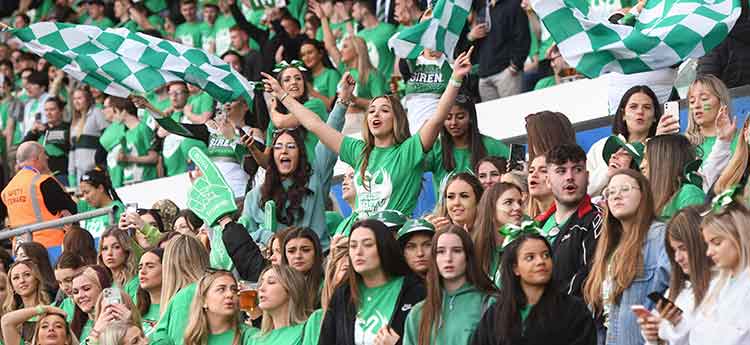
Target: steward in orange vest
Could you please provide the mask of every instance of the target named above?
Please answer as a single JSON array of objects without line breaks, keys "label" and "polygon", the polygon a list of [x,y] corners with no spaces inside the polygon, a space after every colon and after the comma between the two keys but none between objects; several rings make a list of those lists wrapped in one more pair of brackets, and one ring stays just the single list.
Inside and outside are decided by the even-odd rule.
[{"label": "steward in orange vest", "polygon": [[[76,204],[59,183],[52,176],[45,173],[49,170],[47,163],[47,157],[43,147],[38,142],[25,142],[20,145],[17,154],[17,161],[20,169],[2,192],[2,205],[0,205],[0,217],[4,218],[7,216],[9,221],[6,225],[13,228],[60,218],[77,212]],[[63,229],[48,229],[35,232],[32,235],[33,241],[48,247],[61,246],[64,233]]]}]

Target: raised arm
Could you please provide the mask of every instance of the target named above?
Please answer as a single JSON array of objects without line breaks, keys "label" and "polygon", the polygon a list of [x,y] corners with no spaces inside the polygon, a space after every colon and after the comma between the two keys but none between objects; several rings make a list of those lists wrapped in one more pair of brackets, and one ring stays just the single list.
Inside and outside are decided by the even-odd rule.
[{"label": "raised arm", "polygon": [[[321,142],[334,152],[338,154],[344,137],[342,133],[336,130],[325,123],[313,112],[300,103],[292,97],[288,97],[288,93],[284,91],[278,81],[270,75],[262,72],[263,81],[266,91],[270,93],[280,101],[294,116],[300,124],[319,138]],[[345,85],[353,90],[355,82],[349,73],[345,73],[343,77],[340,85]],[[347,99],[342,99],[342,103],[350,103],[351,97]]]},{"label": "raised arm", "polygon": [[424,152],[428,152],[432,147],[442,127],[444,122],[448,115],[457,95],[464,78],[470,71],[472,66],[470,60],[473,50],[472,46],[468,51],[460,54],[456,59],[454,63],[452,76],[448,84],[439,101],[436,112],[418,131],[420,137]]},{"label": "raised arm", "polygon": [[2,326],[2,336],[5,344],[17,344],[21,343],[22,337],[19,326],[33,317],[46,313],[51,313],[58,314],[65,317],[66,313],[61,309],[51,306],[41,306],[24,308],[10,312],[4,315],[1,322]]},{"label": "raised arm", "polygon": [[325,48],[329,56],[336,65],[340,64],[341,55],[339,50],[336,44],[336,39],[330,27],[330,22],[328,17],[324,14],[317,1],[310,1],[309,6],[310,10],[320,19],[321,23],[321,29],[323,33],[324,43]]}]

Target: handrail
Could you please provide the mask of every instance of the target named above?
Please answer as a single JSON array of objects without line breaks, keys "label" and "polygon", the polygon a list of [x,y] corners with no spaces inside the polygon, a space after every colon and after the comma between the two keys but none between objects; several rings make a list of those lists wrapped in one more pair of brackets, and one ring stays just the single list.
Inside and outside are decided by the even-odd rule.
[{"label": "handrail", "polygon": [[0,240],[2,240],[42,230],[54,228],[58,228],[65,225],[96,217],[103,215],[109,215],[110,224],[115,224],[115,211],[118,206],[114,205],[107,207],[105,207],[90,211],[64,217],[44,222],[31,224],[14,228],[6,228],[0,231]]}]

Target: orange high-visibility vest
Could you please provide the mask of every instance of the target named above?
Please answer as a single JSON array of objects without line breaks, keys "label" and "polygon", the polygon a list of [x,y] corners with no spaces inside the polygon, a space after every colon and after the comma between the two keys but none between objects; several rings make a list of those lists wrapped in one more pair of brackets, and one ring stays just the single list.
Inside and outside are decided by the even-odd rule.
[{"label": "orange high-visibility vest", "polygon": [[[26,169],[21,169],[1,192],[2,199],[8,210],[9,226],[13,228],[22,226],[61,218],[61,216],[53,214],[46,207],[40,187],[42,183],[53,176],[44,174],[40,174],[34,171]],[[62,245],[64,233],[62,229],[55,228],[33,232],[32,237],[33,241],[41,244],[48,248]]]}]

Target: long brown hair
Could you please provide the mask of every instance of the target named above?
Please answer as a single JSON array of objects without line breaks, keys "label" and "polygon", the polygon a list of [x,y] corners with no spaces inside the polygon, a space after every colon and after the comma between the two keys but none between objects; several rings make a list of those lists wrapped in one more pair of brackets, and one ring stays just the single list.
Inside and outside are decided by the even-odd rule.
[{"label": "long brown hair", "polygon": [[575,130],[567,116],[560,112],[542,111],[529,115],[525,118],[528,141],[528,146],[529,160],[533,160],[537,155],[541,155],[555,147],[565,144],[576,144]]},{"label": "long brown hair", "polygon": [[[665,241],[665,249],[671,265],[671,272],[668,298],[673,302],[685,287],[686,282],[691,282],[695,306],[699,305],[708,292],[711,276],[712,260],[706,255],[707,245],[703,239],[700,226],[702,218],[700,214],[703,208],[699,206],[691,206],[680,210],[673,216],[667,226]],[[675,260],[675,252],[671,245],[670,240],[682,242],[686,246],[688,254],[689,274],[685,274]]]},{"label": "long brown hair", "polygon": [[497,292],[492,282],[490,281],[488,276],[483,270],[476,258],[473,244],[467,232],[460,227],[453,225],[448,225],[436,233],[433,239],[431,251],[432,255],[430,261],[426,279],[427,294],[424,301],[419,326],[418,341],[418,345],[428,345],[432,343],[431,338],[436,335],[443,324],[441,318],[444,289],[444,283],[436,263],[438,241],[440,237],[445,234],[453,234],[459,237],[462,243],[466,262],[466,269],[465,273],[466,281],[482,293],[489,295]]},{"label": "long brown hair", "polygon": [[281,262],[282,266],[289,266],[290,263],[286,255],[286,247],[289,242],[294,239],[306,239],[312,243],[314,255],[313,264],[309,271],[305,272],[300,272],[304,278],[306,288],[305,290],[307,297],[303,300],[307,303],[306,306],[311,312],[319,302],[318,288],[320,287],[323,277],[323,259],[322,248],[317,234],[312,229],[305,227],[290,227],[280,246],[282,251]]},{"label": "long brown hair", "polygon": [[645,158],[648,163],[648,177],[654,201],[653,205],[655,214],[660,215],[664,207],[670,203],[681,187],[684,181],[684,168],[686,164],[692,161],[696,158],[695,149],[686,137],[678,134],[670,134],[668,135],[659,135],[652,138],[646,142],[645,153]]},{"label": "long brown hair", "polygon": [[[269,166],[266,172],[264,181],[260,188],[260,198],[257,206],[262,209],[267,201],[274,200],[275,204],[277,220],[283,224],[291,225],[303,219],[305,211],[302,207],[302,202],[306,196],[313,194],[312,190],[307,187],[312,173],[312,168],[309,162],[306,154],[305,145],[303,134],[301,129],[282,129],[273,135],[272,148],[282,134],[287,134],[293,138],[298,148],[298,163],[296,169],[290,177],[292,184],[286,192],[282,186],[283,179],[273,158],[269,160]],[[273,156],[273,147],[271,150]]]},{"label": "long brown hair", "polygon": [[69,230],[67,230],[63,238],[63,245],[64,251],[74,253],[82,258],[85,264],[90,265],[95,265],[97,262],[97,252],[94,238],[91,233],[74,223]]},{"label": "long brown hair", "polygon": [[[393,133],[395,145],[399,145],[405,141],[411,136],[406,112],[397,98],[391,95],[375,97],[370,103],[370,107],[377,100],[381,98],[387,99],[391,106],[393,113]],[[365,111],[362,128],[362,135],[365,145],[361,153],[362,162],[360,166],[360,178],[365,189],[369,190],[369,182],[366,178],[366,173],[369,162],[370,154],[375,147],[375,140],[374,135],[370,132],[368,124],[368,116],[369,111]]]},{"label": "long brown hair", "polygon": [[[624,229],[622,223],[606,208],[601,236],[598,242],[591,271],[585,283],[583,292],[585,299],[593,308],[596,313],[600,313],[605,303],[617,303],[624,291],[643,270],[643,260],[642,248],[652,223],[656,218],[653,206],[653,199],[648,180],[640,173],[630,169],[620,169],[612,176],[625,175],[637,181],[641,196],[635,216],[634,229]],[[607,276],[608,266],[613,280],[612,290],[607,301],[602,299],[602,285]]]},{"label": "long brown hair", "polygon": [[[515,189],[522,193],[519,187],[513,184],[505,182],[498,182],[484,192],[478,206],[478,212],[471,236],[476,250],[477,260],[479,266],[485,271],[488,276],[494,274],[494,272],[489,272],[491,264],[495,256],[495,252],[497,248],[497,239],[499,235],[502,240],[502,236],[498,232],[499,228],[505,224],[498,224],[496,213],[496,204],[500,197],[508,190]],[[437,242],[433,239],[433,243]]]},{"label": "long brown hair", "polygon": [[346,281],[346,277],[337,282],[335,280],[340,265],[348,259],[348,244],[346,238],[342,237],[335,243],[332,240],[330,253],[326,265],[325,271],[324,284],[321,295],[321,307],[324,314],[328,308],[328,304],[336,288]]},{"label": "long brown hair", "polygon": [[101,236],[99,243],[99,253],[97,257],[98,264],[108,268],[104,263],[102,256],[102,251],[104,239],[108,237],[114,237],[127,255],[123,264],[123,267],[117,272],[111,271],[114,282],[120,285],[120,287],[124,287],[130,280],[136,276],[137,267],[136,256],[130,237],[125,230],[120,229],[115,225],[108,227]]}]

